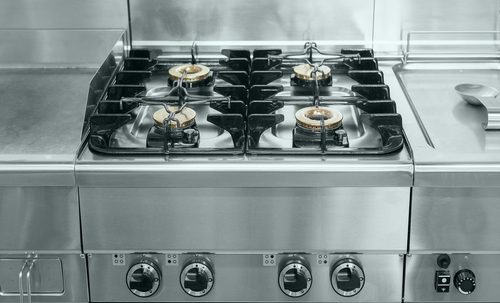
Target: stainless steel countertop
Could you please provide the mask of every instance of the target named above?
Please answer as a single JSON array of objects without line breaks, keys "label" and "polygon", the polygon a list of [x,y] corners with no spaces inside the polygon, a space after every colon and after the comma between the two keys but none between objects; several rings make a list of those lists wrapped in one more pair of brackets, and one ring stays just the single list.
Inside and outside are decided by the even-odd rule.
[{"label": "stainless steel countertop", "polygon": [[481,106],[473,106],[466,103],[454,90],[455,85],[461,83],[479,83],[500,88],[500,63],[468,63],[459,61],[448,63],[431,62],[425,63],[411,63],[395,66],[394,70],[401,82],[404,91],[418,116],[420,123],[412,125],[406,129],[414,154],[415,168],[415,186],[436,187],[450,186],[455,187],[500,187],[500,131],[493,130],[489,131],[484,130],[481,123],[486,121],[486,109]]},{"label": "stainless steel countertop", "polygon": [[[373,156],[261,156],[254,155],[236,156],[172,156],[168,157],[156,156],[129,156],[111,157],[92,153],[86,147],[77,160],[76,167],[77,185],[84,187],[129,187],[133,186],[142,187],[327,187],[350,186],[377,186],[410,187],[413,182],[413,163],[409,150],[406,146],[402,151],[387,155]],[[414,119],[410,109],[401,92],[402,99],[396,99],[399,112],[403,114],[403,121]],[[398,62],[381,64],[381,69],[387,74],[392,74],[391,89],[400,89],[391,67]]]},{"label": "stainless steel countertop", "polygon": [[[71,186],[75,184],[74,169],[75,159],[81,143],[81,135],[91,79],[122,34],[116,31],[88,31],[75,33],[68,31],[19,31],[16,43],[12,40],[16,35],[16,31],[0,31],[0,39],[9,43],[0,45],[0,54],[4,55],[0,61],[0,102],[2,110],[0,120],[0,186],[20,186],[24,185],[35,186],[51,185],[58,186]],[[66,53],[65,57],[56,55],[63,52],[60,48],[67,48],[67,52],[74,51],[71,55]],[[79,53],[93,52],[91,56],[87,54],[78,59]],[[19,48],[20,57],[15,57],[15,47]],[[50,49],[54,49],[54,58],[50,54]],[[78,58],[72,61],[71,56]],[[38,53],[40,61],[36,61]],[[73,36],[80,34],[80,38]]]}]

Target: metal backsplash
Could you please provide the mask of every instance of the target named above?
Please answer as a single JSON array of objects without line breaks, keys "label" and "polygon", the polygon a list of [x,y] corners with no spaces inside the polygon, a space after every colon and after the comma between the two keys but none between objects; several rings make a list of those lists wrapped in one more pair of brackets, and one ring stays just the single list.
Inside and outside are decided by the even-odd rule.
[{"label": "metal backsplash", "polygon": [[[200,46],[218,48],[222,46],[242,46],[253,47],[277,45],[281,46],[300,45],[307,41],[317,41],[324,49],[332,46],[361,46],[374,47],[378,54],[400,55],[402,47],[406,45],[407,33],[413,31],[491,31],[499,29],[499,16],[500,0],[356,0],[319,0],[308,2],[299,0],[130,0],[130,9],[133,42],[135,46],[154,45],[166,47],[170,50],[177,50],[190,46],[195,39]],[[469,37],[454,36],[455,39],[468,41]],[[442,40],[439,36],[434,40]]]},{"label": "metal backsplash", "polygon": [[161,0],[130,0],[133,45],[190,46],[195,39],[200,46],[219,48],[221,46],[245,46],[254,47],[276,45],[303,45],[305,41],[314,41],[323,46],[339,45],[370,46],[372,38],[373,18],[373,0],[318,0],[307,2],[299,0]]},{"label": "metal backsplash", "polygon": [[[314,40],[327,49],[331,46],[373,46],[378,54],[401,55],[401,47],[405,45],[408,31],[500,31],[500,0],[317,0],[313,1],[291,0],[103,0],[7,0],[0,3],[0,29],[13,28],[31,29],[50,28],[64,29],[77,28],[128,28],[127,4],[130,5],[130,15],[134,45],[164,45],[170,49],[187,48],[195,39],[200,44],[218,49],[222,46],[246,46],[253,47],[277,45],[281,46],[302,45],[304,41]],[[454,36],[453,40],[469,41],[469,37]],[[481,40],[485,36],[477,36],[476,40]],[[441,41],[441,35],[433,39]]]},{"label": "metal backsplash", "polygon": [[[407,33],[418,31],[432,32],[437,31],[442,33],[421,35],[417,40],[422,44],[447,44],[443,42],[447,40],[449,45],[454,44],[457,52],[470,50],[472,45],[478,45],[477,40],[492,39],[498,41],[498,37],[491,35],[471,35],[471,33],[443,35],[442,31],[496,31],[500,29],[499,16],[500,4],[499,0],[394,0],[375,0],[374,47],[379,54],[384,53],[392,54],[401,52],[401,47],[406,47]],[[483,44],[489,47],[495,43]]]},{"label": "metal backsplash", "polygon": [[56,28],[60,29],[89,28],[116,28],[125,29],[128,27],[127,8],[127,0],[52,0],[0,0],[0,29],[9,29],[18,28],[27,29]]},{"label": "metal backsplash", "polygon": [[4,29],[0,29],[0,67],[77,67],[94,68],[100,66],[115,44],[124,35],[124,30],[105,30],[101,29],[97,30],[73,30],[69,29],[65,30],[51,29],[18,29],[14,30]]}]

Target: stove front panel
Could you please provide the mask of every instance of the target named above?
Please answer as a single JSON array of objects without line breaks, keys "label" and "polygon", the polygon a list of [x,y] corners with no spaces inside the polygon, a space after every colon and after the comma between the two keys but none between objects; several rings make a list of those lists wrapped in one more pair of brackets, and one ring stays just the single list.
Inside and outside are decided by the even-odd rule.
[{"label": "stove front panel", "polygon": [[300,251],[307,252],[320,250],[337,251],[406,253],[407,244],[408,215],[410,189],[406,188],[339,187],[335,188],[80,188],[83,244],[84,252],[89,253],[107,251],[163,251],[177,250],[188,251]]},{"label": "stove front panel", "polygon": [[499,201],[500,193],[500,188],[422,188],[418,187],[413,189],[412,209],[410,239],[410,253],[435,252],[469,252],[490,253],[500,251],[500,243],[497,239],[500,234],[500,205]]},{"label": "stove front panel", "polygon": [[81,252],[78,201],[77,190],[73,187],[1,187],[0,192],[0,253],[11,253],[31,251],[54,251],[79,254]]},{"label": "stove front panel", "polygon": [[[213,285],[209,292],[200,297],[193,297],[184,292],[181,282],[183,268],[194,256],[189,254],[164,253],[160,254],[122,254],[118,253],[92,254],[89,258],[89,276],[92,302],[170,302],[174,301],[195,302],[282,302],[289,301],[312,302],[401,302],[402,290],[403,257],[398,255],[374,254],[351,255],[333,254],[298,254],[294,255],[265,253],[257,254],[205,254],[194,258],[205,258],[210,261],[213,274]],[[355,295],[348,297],[341,296],[332,288],[331,275],[336,264],[346,258],[355,259],[364,274],[364,285]],[[282,292],[279,285],[281,268],[285,260],[300,259],[308,267],[311,279],[309,290],[299,297],[289,297]],[[130,292],[127,274],[130,268],[147,259],[154,263],[159,278],[157,290],[152,295],[146,290],[147,297],[139,297]],[[273,255],[274,265],[266,264],[265,260],[268,255]],[[175,264],[171,260],[178,260]]]}]

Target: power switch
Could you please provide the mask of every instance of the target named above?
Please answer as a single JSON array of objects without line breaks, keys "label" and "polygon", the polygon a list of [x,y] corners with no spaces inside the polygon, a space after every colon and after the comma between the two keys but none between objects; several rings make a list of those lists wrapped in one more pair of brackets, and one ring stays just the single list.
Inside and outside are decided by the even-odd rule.
[{"label": "power switch", "polygon": [[451,276],[449,271],[436,271],[435,274],[435,288],[436,292],[441,293],[448,293],[450,289],[451,281]]}]

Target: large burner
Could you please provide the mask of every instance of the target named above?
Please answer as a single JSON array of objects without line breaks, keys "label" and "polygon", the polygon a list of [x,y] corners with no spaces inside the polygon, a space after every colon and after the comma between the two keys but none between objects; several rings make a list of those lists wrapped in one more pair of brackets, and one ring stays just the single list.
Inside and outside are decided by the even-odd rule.
[{"label": "large burner", "polygon": [[314,65],[306,64],[301,64],[303,65],[298,65],[293,68],[293,70],[297,78],[307,81],[320,80],[324,80],[331,76],[331,70],[328,66],[324,65],[317,67],[316,75],[315,78],[313,73],[316,67]]},{"label": "large burner", "polygon": [[196,116],[196,112],[192,109],[188,107],[184,107],[180,112],[176,113],[174,112],[178,111],[179,106],[167,106],[167,109],[163,108],[157,111],[153,115],[153,119],[156,126],[161,127],[165,127],[165,121],[171,113],[175,113],[174,117],[175,118],[169,121],[169,126],[173,128],[186,128],[192,126],[195,121]]},{"label": "large burner", "polygon": [[169,69],[168,73],[172,80],[178,80],[182,77],[185,82],[195,82],[205,80],[209,76],[210,70],[207,66],[199,64],[185,64],[183,65],[175,66]]},{"label": "large burner", "polygon": [[320,121],[323,119],[324,128],[329,129],[338,129],[342,124],[343,115],[338,111],[330,108],[324,107],[309,107],[303,108],[296,112],[295,116],[297,124],[302,127],[313,130],[321,130],[322,126]]}]

